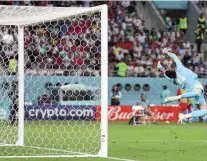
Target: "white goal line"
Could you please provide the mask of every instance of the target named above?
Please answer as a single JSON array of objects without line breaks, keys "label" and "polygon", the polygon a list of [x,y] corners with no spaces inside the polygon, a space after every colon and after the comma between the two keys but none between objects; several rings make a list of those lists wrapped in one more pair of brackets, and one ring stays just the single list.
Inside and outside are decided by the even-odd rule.
[{"label": "white goal line", "polygon": [[121,158],[113,157],[108,157],[106,158],[115,160],[124,161],[140,161],[138,160],[134,160]]},{"label": "white goal line", "polygon": [[23,147],[30,148],[39,149],[53,151],[57,151],[62,152],[71,153],[72,156],[72,154],[83,155],[90,155],[86,153],[85,153],[70,151],[61,149],[49,148],[40,147],[30,146],[25,146]]},{"label": "white goal line", "polygon": [[173,140],[116,140],[112,142],[207,142],[207,140],[179,140],[175,139]]},{"label": "white goal line", "polygon": [[0,147],[6,146],[4,147],[8,146],[7,147],[13,146],[11,147],[18,146],[16,144],[12,144],[0,143]]},{"label": "white goal line", "polygon": [[[83,155],[91,155],[87,153],[85,153],[77,152],[60,149],[50,148],[39,147],[33,146],[22,146],[22,148],[30,148],[39,149],[52,151],[56,151],[68,153],[71,153],[72,156],[72,154]],[[16,145],[16,147],[19,145],[13,144],[0,143],[0,147],[4,146],[7,147],[15,147]],[[99,155],[93,155],[91,156],[96,156],[96,157]]]},{"label": "white goal line", "polygon": [[[55,158],[62,157],[60,158],[79,157],[84,158],[84,157],[86,158],[91,157],[95,158],[94,157],[100,158],[100,156],[96,155],[89,155],[91,154],[77,152],[64,150],[51,148],[36,147],[32,146],[25,146],[23,147],[29,148],[40,149],[47,150],[56,151],[63,152],[72,153],[69,155],[51,155],[45,156],[47,155],[41,156],[43,155],[39,156],[4,156],[0,156],[0,158]],[[113,157],[107,157],[107,159],[110,159],[124,161],[137,161],[139,160],[134,160],[121,158]],[[14,144],[0,144],[0,146],[17,146]]]},{"label": "white goal line", "polygon": [[35,156],[0,156],[0,158],[7,158],[5,159],[10,158],[75,158],[73,157],[85,158],[94,157],[92,158],[97,157],[97,158],[100,156],[94,155],[45,155],[37,156],[39,155]]},{"label": "white goal line", "polygon": [[[72,158],[76,157],[83,158],[90,158],[88,157],[95,158],[100,158],[99,156],[95,155],[55,155],[51,156],[53,155],[49,156],[49,155],[47,156],[5,156],[1,157],[0,155],[0,158],[6,158],[4,159],[15,158]],[[140,161],[138,160],[134,160],[121,158],[113,157],[106,157],[106,159],[109,159],[123,161]]]}]

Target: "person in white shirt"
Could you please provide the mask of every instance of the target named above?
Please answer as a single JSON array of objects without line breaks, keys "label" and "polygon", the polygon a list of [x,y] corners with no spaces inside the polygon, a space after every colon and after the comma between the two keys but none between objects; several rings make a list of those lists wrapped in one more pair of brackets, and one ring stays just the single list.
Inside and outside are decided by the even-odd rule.
[{"label": "person in white shirt", "polygon": [[126,8],[130,6],[130,1],[122,1],[121,4],[124,8]]},{"label": "person in white shirt", "polygon": [[119,61],[123,59],[124,57],[123,53],[120,51],[119,54],[116,55],[117,60],[119,60]]},{"label": "person in white shirt", "polygon": [[142,32],[138,37],[138,39],[141,44],[145,42],[146,37]]}]

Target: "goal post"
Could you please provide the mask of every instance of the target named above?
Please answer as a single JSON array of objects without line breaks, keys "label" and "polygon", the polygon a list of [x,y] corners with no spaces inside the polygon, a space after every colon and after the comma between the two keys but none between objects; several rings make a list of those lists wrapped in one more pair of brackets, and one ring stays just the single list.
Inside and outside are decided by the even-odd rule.
[{"label": "goal post", "polygon": [[[0,62],[1,69],[0,82],[1,87],[0,91],[4,96],[0,101],[0,132],[3,136],[0,136],[0,158],[43,157],[108,157],[108,35],[108,10],[107,5],[103,5],[89,8],[75,7],[44,7],[22,6],[8,6],[0,5],[0,33],[3,37],[0,40],[4,57]],[[12,82],[17,82],[18,88],[14,89]],[[16,71],[13,71],[15,65]]]},{"label": "goal post", "polygon": [[19,99],[18,100],[19,107],[18,118],[18,139],[16,145],[19,146],[24,146],[24,76],[25,78],[24,71],[24,26],[22,25],[20,26],[19,24],[18,29],[18,70],[19,78],[18,83],[19,87],[18,92]]},{"label": "goal post", "polygon": [[[103,89],[101,95],[103,96],[101,106],[103,107],[101,111],[101,133],[101,151],[100,156],[105,157],[109,156],[108,155],[108,95],[107,97],[108,89],[108,56],[103,56],[101,60],[101,67],[102,79],[101,88]],[[108,12],[107,5],[104,5],[103,8],[101,16],[101,23],[102,27],[101,38],[102,44],[101,42],[102,48],[102,54],[107,55],[108,55]]]}]

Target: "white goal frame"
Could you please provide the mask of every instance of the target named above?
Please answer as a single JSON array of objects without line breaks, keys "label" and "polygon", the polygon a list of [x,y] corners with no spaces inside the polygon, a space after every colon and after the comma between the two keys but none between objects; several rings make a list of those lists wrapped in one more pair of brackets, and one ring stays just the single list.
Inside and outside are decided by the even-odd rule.
[{"label": "white goal frame", "polygon": [[[76,153],[69,155],[45,155],[39,156],[41,155],[27,156],[0,156],[0,158],[45,158],[68,157],[108,157],[108,9],[107,5],[102,5],[94,7],[86,8],[81,8],[74,13],[70,13],[70,16],[65,13],[58,15],[52,14],[48,15],[46,19],[44,16],[44,19],[40,17],[34,17],[34,21],[32,21],[28,18],[23,20],[20,18],[14,22],[7,18],[7,22],[5,18],[0,20],[0,25],[13,25],[18,26],[18,71],[19,75],[18,79],[19,85],[19,97],[18,102],[19,106],[18,119],[18,139],[16,144],[1,144],[0,146],[21,146],[28,147],[24,143],[24,86],[24,56],[24,41],[24,25],[31,25],[35,23],[51,21],[56,19],[61,18],[73,16],[84,13],[97,11],[101,11],[101,122],[101,134],[100,138],[101,146],[100,150],[97,155],[93,155],[82,153]],[[0,8],[6,6],[0,5]],[[39,147],[32,147],[35,148],[42,149]],[[67,7],[68,10],[71,7]],[[11,7],[10,5],[6,7]],[[28,8],[31,6],[26,6]],[[53,150],[52,148],[48,150]],[[16,6],[11,6],[14,7]]]}]

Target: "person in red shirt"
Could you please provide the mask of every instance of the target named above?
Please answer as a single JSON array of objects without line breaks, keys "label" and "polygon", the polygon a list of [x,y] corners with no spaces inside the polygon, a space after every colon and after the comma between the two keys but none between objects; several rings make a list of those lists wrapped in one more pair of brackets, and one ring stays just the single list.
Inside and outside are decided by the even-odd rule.
[{"label": "person in red shirt", "polygon": [[[183,113],[187,111],[187,113],[191,113],[192,112],[192,108],[193,104],[194,104],[192,99],[180,99],[179,101],[178,99],[179,105],[178,109],[179,107],[179,113]],[[180,88],[177,90],[177,95],[181,95],[181,94],[185,93],[185,90],[184,90]],[[203,118],[201,117],[199,117],[199,122],[203,122]],[[191,119],[188,119],[188,123],[190,120]]]},{"label": "person in red shirt", "polygon": [[[179,101],[178,99],[179,105],[179,111],[182,113],[186,111],[187,110],[190,110],[190,111],[187,112],[191,112],[191,110],[192,109],[189,109],[189,105],[188,104],[189,100],[187,99],[180,99]],[[179,88],[177,91],[177,95],[180,95],[184,93],[185,91],[183,89]]]},{"label": "person in red shirt", "polygon": [[[178,109],[179,107],[179,113],[185,113],[187,110],[187,113],[191,113],[191,104],[189,99],[180,99],[179,101],[178,99],[179,105]],[[181,94],[185,93],[184,89],[179,88],[177,91],[177,95],[181,95]],[[182,123],[181,121],[180,123]]]}]

